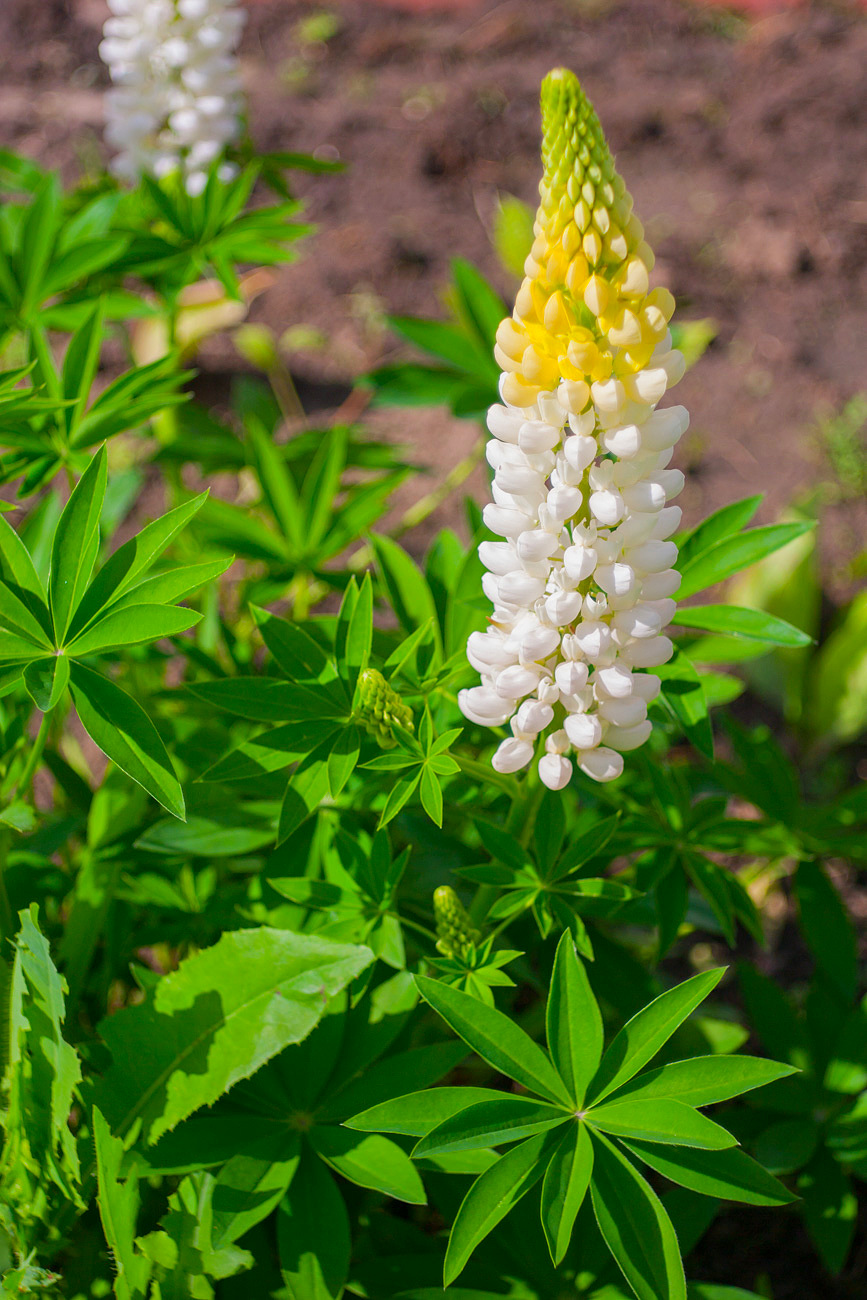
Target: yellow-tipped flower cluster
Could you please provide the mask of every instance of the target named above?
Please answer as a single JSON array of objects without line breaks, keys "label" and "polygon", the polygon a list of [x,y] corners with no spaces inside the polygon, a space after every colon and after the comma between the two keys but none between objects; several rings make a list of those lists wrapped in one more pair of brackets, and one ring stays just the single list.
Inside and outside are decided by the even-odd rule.
[{"label": "yellow-tipped flower cluster", "polygon": [[[503,400],[520,409],[535,405],[541,392],[557,389],[575,415],[585,411],[591,403],[591,386],[616,378],[624,384],[626,395],[643,404],[650,395],[647,381],[635,379],[648,365],[666,335],[675,299],[666,288],[648,288],[654,259],[622,178],[618,175],[596,115],[573,73],[560,69],[549,74],[542,87],[544,177],[540,185],[541,200],[534,228],[535,238],[512,316],[500,324],[494,355],[506,375],[501,388]],[[682,359],[671,360],[670,384],[683,374]]]},{"label": "yellow-tipped flower cluster", "polygon": [[674,445],[689,423],[683,407],[656,410],[657,403],[684,372],[683,356],[672,347],[668,324],[675,304],[669,290],[649,286],[654,259],[596,118],[574,74],[561,68],[548,75],[542,88],[544,174],[532,248],[512,316],[499,325],[495,354],[501,369],[501,403],[490,408],[488,459],[495,472],[492,503],[484,509],[485,522],[504,542],[481,544],[485,588],[495,608],[487,631],[471,635],[467,655],[481,675],[481,685],[461,693],[460,705],[468,719],[494,727],[511,720],[512,738],[502,743],[493,760],[498,771],[515,771],[531,762],[540,735],[546,735],[538,772],[546,785],[557,790],[570,780],[574,762],[595,780],[611,780],[623,770],[622,753],[643,743],[650,731],[646,707],[661,687],[658,676],[633,671],[663,664],[673,648],[662,632],[674,611],[676,545],[669,540],[680,523],[680,510],[666,504],[684,486],[681,472],[668,468]]}]

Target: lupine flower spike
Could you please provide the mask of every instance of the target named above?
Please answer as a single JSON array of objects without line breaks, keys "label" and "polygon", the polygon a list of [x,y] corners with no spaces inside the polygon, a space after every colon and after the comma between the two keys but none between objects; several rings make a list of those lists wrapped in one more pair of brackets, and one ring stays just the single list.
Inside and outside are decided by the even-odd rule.
[{"label": "lupine flower spike", "polygon": [[542,83],[543,165],[535,238],[513,314],[499,326],[495,354],[501,369],[501,403],[489,408],[487,457],[494,471],[493,500],[483,511],[487,528],[506,540],[481,543],[485,592],[495,607],[488,628],[469,637],[468,658],[481,675],[481,685],[461,692],[459,704],[467,719],[492,728],[511,722],[512,735],[495,751],[493,767],[504,774],[525,768],[543,746],[537,770],[548,788],[562,789],[571,779],[573,763],[594,780],[607,781],[621,775],[624,753],[642,745],[651,732],[646,706],[660,692],[659,676],[641,671],[667,662],[673,645],[663,632],[675,609],[677,547],[670,539],[680,524],[681,510],[667,504],[683,489],[683,474],[669,466],[674,446],[689,424],[684,407],[656,408],[685,370],[682,355],[673,348],[668,326],[675,302],[669,290],[648,285],[654,259],[595,114],[573,73],[557,68]]},{"label": "lupine flower spike", "polygon": [[[239,134],[242,103],[236,48],[245,17],[240,7],[231,0],[107,0],[112,14],[105,23],[100,53],[110,72],[113,85],[106,98],[106,140],[119,151],[111,167],[122,180],[135,181],[144,173],[160,177],[179,170],[183,175],[187,191],[194,196],[204,189],[209,168]],[[224,163],[222,175],[228,180],[235,169]]]}]

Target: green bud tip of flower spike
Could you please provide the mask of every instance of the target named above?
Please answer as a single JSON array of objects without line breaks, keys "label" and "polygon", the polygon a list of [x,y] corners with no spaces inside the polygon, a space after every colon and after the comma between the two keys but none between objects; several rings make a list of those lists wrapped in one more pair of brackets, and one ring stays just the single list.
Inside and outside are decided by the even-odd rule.
[{"label": "green bud tip of flower spike", "polygon": [[434,913],[437,930],[437,950],[447,957],[461,957],[466,955],[469,948],[478,945],[482,938],[481,932],[474,926],[469,915],[454,890],[448,886],[440,886],[434,892]]},{"label": "green bud tip of flower spike", "polygon": [[375,738],[380,747],[384,749],[394,748],[397,743],[393,733],[395,723],[409,731],[413,731],[413,717],[411,709],[403,703],[399,695],[376,669],[368,668],[360,674],[358,685],[358,708],[356,712],[356,721]]}]

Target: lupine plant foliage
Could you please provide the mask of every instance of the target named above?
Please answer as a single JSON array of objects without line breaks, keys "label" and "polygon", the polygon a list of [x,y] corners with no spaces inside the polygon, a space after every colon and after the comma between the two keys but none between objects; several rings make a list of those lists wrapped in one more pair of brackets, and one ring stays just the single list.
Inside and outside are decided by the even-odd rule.
[{"label": "lupine plant foliage", "polygon": [[[388,497],[415,472],[399,448],[375,441],[361,424],[316,426],[287,401],[288,377],[268,362],[273,388],[248,374],[219,411],[197,400],[188,314],[204,294],[214,330],[242,320],[250,274],[289,257],[301,228],[285,172],[320,165],[300,155],[257,157],[240,135],[233,6],[212,0],[114,0],[103,51],[114,76],[112,133],[127,191],[106,176],[64,192],[57,177],[10,153],[0,157],[0,476],[9,489],[0,524],[0,1291],[133,1300],[252,1295],[285,1300],[497,1300],[748,1300],[771,1261],[705,1282],[700,1238],[737,1201],[760,1229],[771,1212],[806,1230],[830,1273],[849,1267],[867,1155],[867,1028],[853,927],[836,884],[867,860],[867,805],[844,750],[822,780],[792,764],[791,745],[728,710],[744,686],[725,666],[770,651],[797,653],[811,638],[783,617],[722,599],[676,607],[806,536],[810,522],[752,525],[761,497],[729,504],[686,530],[669,499],[683,479],[668,463],[686,413],[657,404],[685,367],[668,329],[672,295],[648,284],[653,258],[595,116],[571,73],[555,72],[543,87],[544,177],[535,237],[512,317],[474,267],[455,261],[454,325],[403,318],[394,327],[438,363],[398,362],[363,379],[380,402],[438,402],[491,427],[494,507],[465,502],[461,530],[439,529],[423,555],[412,531],[441,499],[434,492],[395,523]],[[774,934],[786,915],[797,968],[783,987],[761,971],[781,968]],[[449,480],[455,485],[480,457],[481,438]]]}]

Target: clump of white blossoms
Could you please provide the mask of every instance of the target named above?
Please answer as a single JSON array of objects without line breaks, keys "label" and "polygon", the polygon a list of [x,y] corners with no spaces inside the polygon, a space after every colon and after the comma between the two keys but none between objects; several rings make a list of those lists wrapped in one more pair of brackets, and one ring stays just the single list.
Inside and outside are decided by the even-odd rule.
[{"label": "clump of white blossoms", "polygon": [[[135,181],[144,173],[160,177],[180,170],[188,193],[195,196],[203,191],[210,166],[239,134],[243,103],[236,51],[245,16],[234,0],[108,0],[111,16],[106,21],[99,53],[109,69],[113,85],[106,98],[106,140],[119,151],[112,163],[113,171],[124,180]],[[224,163],[224,178],[231,176],[234,169]]]},{"label": "clump of white blossoms", "polygon": [[614,779],[624,770],[622,754],[644,744],[651,730],[646,707],[660,690],[660,677],[646,671],[669,660],[673,644],[663,633],[675,610],[677,548],[670,539],[680,526],[681,510],[668,504],[683,489],[683,473],[669,467],[674,445],[689,425],[684,407],[656,408],[666,391],[683,376],[684,364],[667,328],[675,303],[668,289],[648,287],[654,259],[594,112],[573,73],[559,68],[547,76],[542,88],[544,174],[533,244],[513,314],[499,326],[496,349],[502,402],[490,408],[488,459],[494,471],[493,502],[484,509],[485,524],[504,541],[481,543],[485,593],[495,606],[488,628],[470,635],[467,655],[482,683],[459,694],[460,708],[469,720],[492,728],[511,722],[512,736],[501,743],[492,760],[496,771],[514,772],[529,765],[545,737],[538,772],[546,787],[559,790],[570,781],[574,764],[598,782]]}]

